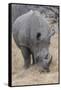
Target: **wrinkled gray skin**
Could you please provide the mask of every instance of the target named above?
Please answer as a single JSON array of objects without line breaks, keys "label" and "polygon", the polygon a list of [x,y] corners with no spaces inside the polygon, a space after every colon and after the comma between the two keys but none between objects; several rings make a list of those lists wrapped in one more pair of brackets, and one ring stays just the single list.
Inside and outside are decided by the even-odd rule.
[{"label": "wrinkled gray skin", "polygon": [[33,59],[33,64],[35,64],[35,63],[39,65],[40,66],[41,66],[47,71],[49,71],[49,67],[52,59],[52,57],[49,53],[49,52],[48,48],[49,50],[50,40],[51,36],[54,35],[55,31],[53,30],[48,30],[50,29],[46,21],[40,14],[38,11],[31,11],[33,10],[30,11],[27,13],[23,15],[18,17],[13,24],[12,28],[13,34],[14,39],[17,45],[21,50],[24,58],[24,64],[27,69],[29,67],[31,63],[31,59],[30,55],[32,55]]}]

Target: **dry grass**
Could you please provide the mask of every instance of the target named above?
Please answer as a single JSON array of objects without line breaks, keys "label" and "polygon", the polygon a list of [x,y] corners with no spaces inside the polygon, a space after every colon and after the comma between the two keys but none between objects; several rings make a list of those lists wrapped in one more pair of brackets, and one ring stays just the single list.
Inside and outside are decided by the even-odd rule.
[{"label": "dry grass", "polygon": [[13,86],[18,85],[25,85],[40,84],[45,84],[54,83],[58,83],[58,34],[56,33],[51,39],[50,52],[53,56],[53,58],[50,68],[50,72],[49,73],[45,72],[42,72],[40,73],[38,68],[37,65],[32,66],[28,69],[26,71],[23,67],[24,61],[22,56],[21,51],[16,45],[13,39],[12,40],[12,84]]}]

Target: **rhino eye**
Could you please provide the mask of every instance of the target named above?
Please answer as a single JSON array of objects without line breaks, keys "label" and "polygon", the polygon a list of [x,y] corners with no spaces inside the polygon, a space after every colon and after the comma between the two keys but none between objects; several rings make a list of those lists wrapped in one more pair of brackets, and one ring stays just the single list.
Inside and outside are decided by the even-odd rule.
[{"label": "rhino eye", "polygon": [[46,59],[48,59],[48,53],[45,58]]},{"label": "rhino eye", "polygon": [[39,40],[41,36],[41,33],[38,32],[37,35],[37,40]]}]

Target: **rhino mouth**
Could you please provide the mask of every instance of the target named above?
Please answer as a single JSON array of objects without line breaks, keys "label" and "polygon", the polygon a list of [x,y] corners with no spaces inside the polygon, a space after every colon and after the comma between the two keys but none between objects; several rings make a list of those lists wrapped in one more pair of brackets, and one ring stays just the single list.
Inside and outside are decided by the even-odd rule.
[{"label": "rhino mouth", "polygon": [[45,58],[43,61],[43,66],[42,67],[48,71],[46,72],[49,72],[49,68],[51,64],[52,60],[52,56],[48,56],[48,58]]},{"label": "rhino mouth", "polygon": [[45,58],[42,59],[39,57],[38,56],[37,63],[40,67],[41,65],[43,69],[45,69],[48,73],[50,71],[49,68],[51,64],[52,60],[52,56],[50,55],[46,55]]}]

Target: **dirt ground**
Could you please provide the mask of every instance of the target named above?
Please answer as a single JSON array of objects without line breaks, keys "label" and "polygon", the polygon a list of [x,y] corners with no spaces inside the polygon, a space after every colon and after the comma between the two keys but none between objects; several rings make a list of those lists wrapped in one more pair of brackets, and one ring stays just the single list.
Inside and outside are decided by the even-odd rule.
[{"label": "dirt ground", "polygon": [[[53,57],[53,58],[50,68],[50,72],[47,73],[47,72],[39,72],[39,67],[36,65],[31,65],[29,69],[25,70],[27,69],[24,69],[23,64],[24,66],[24,60],[22,56],[21,50],[17,47],[12,37],[12,86],[23,85],[30,85],[34,84],[32,85],[37,84],[47,84],[54,83],[58,83],[58,34],[56,31],[55,35],[51,38],[51,44],[49,50]],[[40,70],[42,71],[42,69]]]}]

